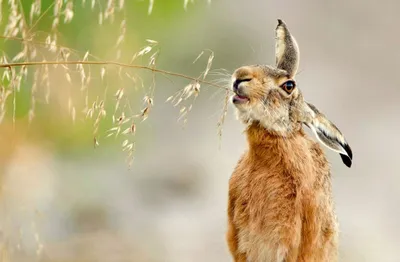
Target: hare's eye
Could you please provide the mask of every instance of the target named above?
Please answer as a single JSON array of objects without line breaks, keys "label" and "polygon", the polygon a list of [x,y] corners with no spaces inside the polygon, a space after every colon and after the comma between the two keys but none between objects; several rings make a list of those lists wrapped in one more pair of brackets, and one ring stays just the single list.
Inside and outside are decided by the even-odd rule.
[{"label": "hare's eye", "polygon": [[286,82],[281,85],[282,90],[283,89],[289,94],[293,91],[296,85],[294,81],[290,80]]}]

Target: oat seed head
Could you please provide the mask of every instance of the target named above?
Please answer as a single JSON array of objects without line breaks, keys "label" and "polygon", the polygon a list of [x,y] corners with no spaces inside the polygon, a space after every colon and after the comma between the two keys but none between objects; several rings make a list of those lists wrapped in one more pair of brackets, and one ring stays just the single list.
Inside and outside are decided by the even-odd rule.
[{"label": "oat seed head", "polygon": [[[31,124],[38,115],[36,111],[39,103],[51,103],[59,90],[53,91],[55,86],[64,89],[66,103],[62,103],[72,123],[82,120],[91,122],[93,127],[93,139],[95,147],[99,146],[101,139],[108,137],[122,138],[121,149],[127,152],[130,166],[134,154],[136,130],[140,128],[140,124],[151,116],[152,110],[155,106],[154,95],[156,91],[156,74],[160,74],[187,79],[189,83],[165,100],[178,109],[178,121],[185,125],[202,86],[209,86],[224,90],[226,88],[220,85],[219,80],[207,81],[208,76],[216,75],[212,68],[215,53],[210,50],[203,50],[192,63],[197,63],[208,54],[204,71],[197,77],[192,77],[182,74],[159,69],[157,63],[160,55],[159,42],[153,39],[146,39],[143,47],[133,54],[131,62],[127,65],[117,60],[126,56],[123,46],[127,40],[126,36],[128,24],[125,16],[126,2],[122,0],[83,0],[79,1],[67,0],[55,0],[47,6],[40,0],[32,0],[26,18],[19,0],[9,0],[4,3],[0,0],[0,21],[6,21],[1,39],[21,44],[19,51],[11,54],[4,52],[0,58],[0,66],[2,70],[0,88],[0,123],[10,115],[15,126],[15,117],[18,104],[17,94],[30,83],[30,98],[27,120]],[[106,61],[92,54],[91,50],[76,50],[63,44],[61,28],[69,26],[81,9],[88,10],[96,15],[96,23],[100,27],[106,22],[112,24],[115,20],[119,23],[112,25],[120,32],[113,43],[117,61]],[[128,99],[132,91],[144,90],[143,104],[142,108],[133,110]],[[51,19],[47,30],[37,31],[37,25],[44,18]],[[137,70],[147,70],[151,75],[151,82],[145,82]],[[112,119],[112,127],[102,132],[101,125],[107,117]],[[151,14],[155,4],[155,0],[149,0],[148,13]],[[91,90],[104,88],[103,98]],[[9,10],[7,17],[2,17],[1,7]],[[118,76],[120,82],[109,85],[114,76]],[[194,1],[184,0],[183,5],[185,9]],[[45,248],[38,242],[38,254]],[[12,109],[7,107],[7,102],[12,99]],[[222,115],[219,125],[224,122],[225,115]],[[133,64],[136,59],[144,62]],[[129,85],[125,85],[124,80],[129,80]]]}]

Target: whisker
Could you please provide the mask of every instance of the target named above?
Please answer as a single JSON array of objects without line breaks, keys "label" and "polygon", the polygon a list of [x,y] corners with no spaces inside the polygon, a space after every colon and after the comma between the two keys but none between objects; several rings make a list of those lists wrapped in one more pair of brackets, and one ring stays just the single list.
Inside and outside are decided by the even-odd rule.
[{"label": "whisker", "polygon": [[213,93],[209,98],[209,100],[211,100],[215,98],[215,97],[219,95],[223,92],[227,92],[221,89],[218,90],[217,90],[214,92]]}]

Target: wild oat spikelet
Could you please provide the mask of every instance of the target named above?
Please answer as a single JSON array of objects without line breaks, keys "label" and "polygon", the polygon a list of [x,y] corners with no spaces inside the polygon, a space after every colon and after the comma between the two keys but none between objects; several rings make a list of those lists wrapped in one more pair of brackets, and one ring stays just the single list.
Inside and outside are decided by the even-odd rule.
[{"label": "wild oat spikelet", "polygon": [[[20,41],[22,47],[10,56],[4,53],[0,59],[0,63],[3,67],[2,78],[3,82],[0,86],[0,121],[4,118],[6,109],[6,100],[13,98],[13,123],[15,119],[17,93],[32,73],[33,78],[28,116],[30,122],[34,119],[36,104],[40,101],[50,102],[53,81],[58,79],[56,70],[64,69],[63,81],[68,84],[68,112],[74,123],[79,116],[76,112],[83,113],[84,118],[93,121],[93,130],[94,144],[98,145],[100,123],[107,115],[105,104],[108,95],[109,81],[115,73],[122,81],[127,77],[135,89],[142,87],[147,95],[143,99],[144,104],[141,111],[134,113],[131,108],[125,91],[131,90],[123,84],[116,90],[114,103],[115,107],[113,113],[109,114],[113,120],[113,127],[107,131],[107,136],[124,136],[123,150],[129,151],[129,155],[133,157],[134,145],[132,138],[137,128],[136,123],[147,120],[154,105],[154,95],[156,87],[155,77],[157,73],[189,79],[191,82],[166,100],[177,107],[179,114],[178,121],[187,122],[187,118],[200,91],[200,83],[216,86],[216,84],[204,81],[210,72],[215,53],[210,51],[206,68],[197,78],[162,70],[156,67],[160,51],[156,40],[146,39],[146,44],[133,55],[131,63],[138,57],[146,57],[147,61],[143,64],[127,64],[117,61],[103,61],[91,54],[89,50],[82,52],[60,45],[60,23],[69,24],[73,20],[79,7],[90,9],[98,15],[98,25],[108,21],[112,23],[120,11],[124,11],[126,1],[122,0],[105,0],[101,1],[93,0],[55,0],[41,11],[44,4],[41,0],[31,0],[31,6],[26,18],[21,0],[9,0],[2,5],[0,0],[0,9],[7,5],[8,9],[8,22],[4,27],[4,40]],[[124,55],[122,51],[122,44],[126,41],[127,23],[123,12],[121,12],[118,37],[114,41],[117,60]],[[104,96],[101,100],[98,95],[94,102],[89,95],[92,76],[92,68],[96,66],[101,66],[93,75],[94,82],[99,78],[99,83],[105,86]],[[152,75],[152,83],[145,88],[147,84],[139,75],[135,75],[129,70],[144,69],[149,71]],[[47,32],[38,34],[34,29],[44,17],[51,17]],[[82,109],[72,93],[76,85],[84,98]],[[152,12],[155,0],[149,0],[148,13]],[[193,62],[196,63],[206,52],[202,51]],[[188,6],[189,0],[183,0],[184,8]],[[117,70],[112,70],[108,67],[115,66]],[[36,66],[36,70],[28,69],[32,66]],[[20,71],[15,69],[21,65]],[[10,62],[15,64],[7,67]]]},{"label": "wild oat spikelet", "polygon": [[71,22],[73,18],[74,14],[73,9],[73,3],[71,0],[69,1],[68,1],[64,10],[64,22],[65,24]]}]

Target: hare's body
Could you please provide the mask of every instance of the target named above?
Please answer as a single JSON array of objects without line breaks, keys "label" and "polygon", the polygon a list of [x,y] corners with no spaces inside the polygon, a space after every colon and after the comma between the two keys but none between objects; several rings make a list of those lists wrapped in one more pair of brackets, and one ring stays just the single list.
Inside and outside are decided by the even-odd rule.
[{"label": "hare's body", "polygon": [[249,148],[240,160],[230,180],[228,211],[228,226],[227,241],[235,262],[334,262],[337,258],[337,246],[338,232],[331,193],[331,184],[329,164],[320,145],[308,138],[302,129],[303,125],[308,126],[316,135],[319,141],[329,148],[339,153],[344,163],[350,168],[352,161],[352,151],[339,129],[331,122],[313,105],[305,101],[301,92],[297,87],[294,79],[299,65],[299,52],[297,42],[280,19],[276,31],[276,67],[255,65],[242,67],[236,70],[232,78],[233,82],[232,89],[235,94],[232,98],[239,118],[246,126]]},{"label": "hare's body", "polygon": [[236,261],[251,262],[263,261],[268,262],[326,262],[335,261],[337,249],[337,226],[332,204],[329,165],[319,145],[306,137],[304,133],[300,130],[291,136],[284,138],[267,133],[264,128],[252,124],[247,131],[249,149],[240,160],[230,180],[228,213],[229,217],[228,241],[230,250]]}]

